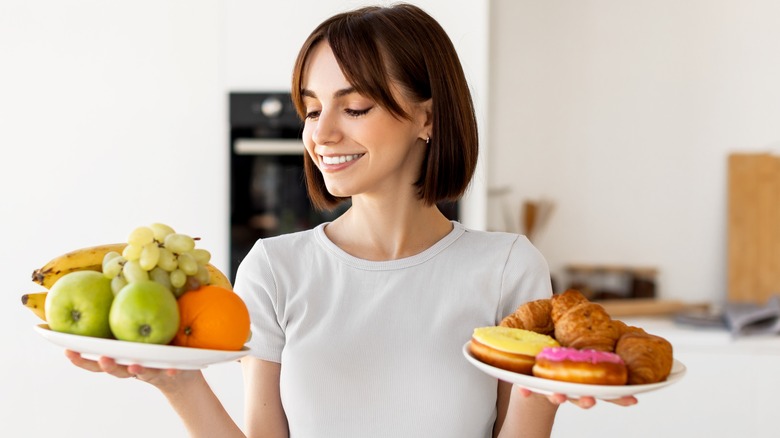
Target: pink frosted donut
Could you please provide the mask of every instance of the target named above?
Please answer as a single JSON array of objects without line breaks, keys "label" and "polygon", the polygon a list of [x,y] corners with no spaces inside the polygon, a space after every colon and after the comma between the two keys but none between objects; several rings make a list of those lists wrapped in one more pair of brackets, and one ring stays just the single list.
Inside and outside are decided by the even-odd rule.
[{"label": "pink frosted donut", "polygon": [[627,381],[627,368],[621,357],[614,353],[591,350],[581,350],[564,347],[547,347],[537,354],[535,364],[532,370],[533,375],[538,377],[561,381],[601,385],[625,385]]}]

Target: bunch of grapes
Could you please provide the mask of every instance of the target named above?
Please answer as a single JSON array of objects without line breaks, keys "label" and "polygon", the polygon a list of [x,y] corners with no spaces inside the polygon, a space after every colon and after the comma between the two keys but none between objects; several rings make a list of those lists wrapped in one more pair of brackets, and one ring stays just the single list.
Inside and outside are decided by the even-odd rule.
[{"label": "bunch of grapes", "polygon": [[141,226],[132,231],[127,240],[127,245],[121,254],[115,251],[107,253],[103,259],[102,270],[105,276],[111,280],[112,291],[116,294],[128,283],[146,280],[152,280],[167,287],[178,297],[187,291],[196,289],[209,283],[210,273],[206,267],[212,255],[206,250],[195,247],[195,239],[185,234],[177,233],[169,226],[159,223],[154,223],[148,226]]}]

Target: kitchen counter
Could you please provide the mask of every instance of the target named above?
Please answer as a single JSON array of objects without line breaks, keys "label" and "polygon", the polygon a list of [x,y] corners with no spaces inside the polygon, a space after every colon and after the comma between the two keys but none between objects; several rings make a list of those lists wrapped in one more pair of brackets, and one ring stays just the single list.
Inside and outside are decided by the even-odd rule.
[{"label": "kitchen counter", "polygon": [[593,409],[583,410],[569,403],[559,409],[552,437],[584,437],[685,437],[694,436],[723,437],[744,436],[768,438],[780,436],[780,424],[775,393],[780,387],[780,336],[763,336],[734,338],[725,328],[697,327],[680,324],[667,317],[621,317],[627,324],[641,327],[650,333],[665,337],[673,344],[675,358],[686,366],[687,372],[680,382],[657,391],[638,395],[639,404],[626,409],[600,400]]},{"label": "kitchen counter", "polygon": [[773,336],[763,335],[734,337],[726,328],[712,327],[700,327],[676,322],[670,317],[629,317],[621,319],[627,324],[641,327],[650,333],[664,337],[672,343],[673,347],[687,351],[706,350],[745,354],[767,354],[780,355],[780,336]]}]

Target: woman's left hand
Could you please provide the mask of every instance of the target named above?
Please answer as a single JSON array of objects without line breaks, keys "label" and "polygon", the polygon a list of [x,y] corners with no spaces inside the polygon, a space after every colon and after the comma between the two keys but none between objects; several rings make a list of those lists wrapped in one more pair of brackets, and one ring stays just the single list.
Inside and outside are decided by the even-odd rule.
[{"label": "woman's left hand", "polygon": [[[592,407],[596,404],[596,399],[591,396],[584,396],[577,398],[571,398],[563,394],[551,394],[546,396],[550,402],[556,405],[560,405],[568,401],[577,406],[583,409],[588,409]],[[624,396],[620,398],[605,401],[622,406],[631,406],[637,404],[638,400],[633,396]],[[517,390],[523,397],[527,397],[534,393],[532,391],[516,385]]]}]

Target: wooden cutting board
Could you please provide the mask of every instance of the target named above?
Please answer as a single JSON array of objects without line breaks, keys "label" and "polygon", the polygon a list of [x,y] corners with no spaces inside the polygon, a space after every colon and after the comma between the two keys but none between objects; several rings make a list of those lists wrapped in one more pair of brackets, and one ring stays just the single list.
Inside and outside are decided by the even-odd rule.
[{"label": "wooden cutting board", "polygon": [[728,300],[764,304],[773,294],[780,294],[780,157],[765,153],[752,154],[741,153],[730,155],[728,159],[728,261]]},{"label": "wooden cutting board", "polygon": [[696,310],[706,310],[709,306],[703,303],[689,303],[677,300],[649,299],[614,299],[612,300],[600,300],[595,302],[601,305],[611,317],[640,316],[668,316],[687,311]]}]

